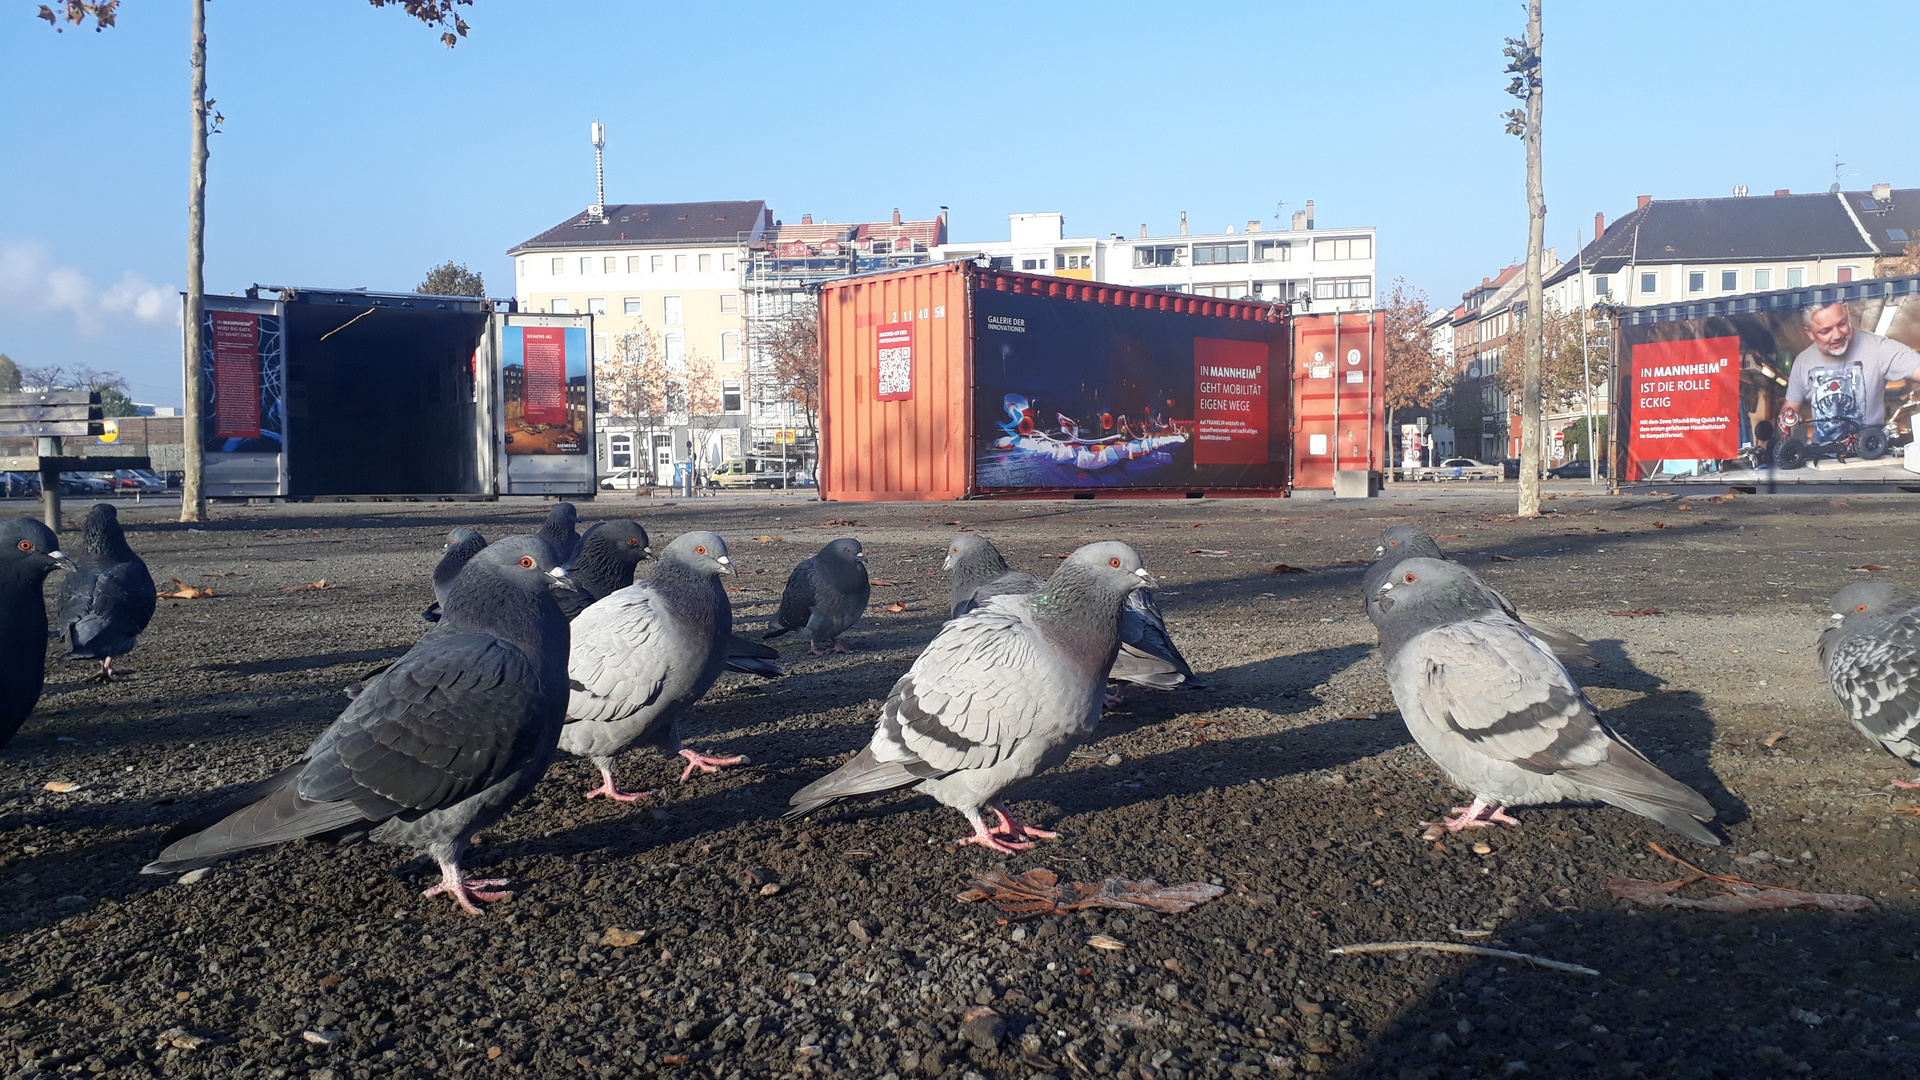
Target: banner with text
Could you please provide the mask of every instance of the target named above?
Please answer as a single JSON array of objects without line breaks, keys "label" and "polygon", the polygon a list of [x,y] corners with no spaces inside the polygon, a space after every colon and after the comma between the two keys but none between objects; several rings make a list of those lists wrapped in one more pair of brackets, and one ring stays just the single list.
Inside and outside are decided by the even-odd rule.
[{"label": "banner with text", "polygon": [[285,449],[284,340],[281,316],[256,312],[226,310],[210,307],[203,312],[201,353],[202,397],[201,445],[205,453],[279,453]]},{"label": "banner with text", "polygon": [[876,381],[878,400],[903,400],[912,398],[913,384],[913,322],[900,322],[877,326],[877,362]]},{"label": "banner with text", "polygon": [[1264,343],[1198,337],[1193,342],[1197,393],[1195,461],[1197,465],[1262,464],[1268,461],[1267,421],[1269,384],[1267,358],[1268,349]]},{"label": "banner with text", "polygon": [[587,360],[586,331],[583,327],[509,325],[502,330],[502,392],[506,453],[516,455],[587,454]]}]

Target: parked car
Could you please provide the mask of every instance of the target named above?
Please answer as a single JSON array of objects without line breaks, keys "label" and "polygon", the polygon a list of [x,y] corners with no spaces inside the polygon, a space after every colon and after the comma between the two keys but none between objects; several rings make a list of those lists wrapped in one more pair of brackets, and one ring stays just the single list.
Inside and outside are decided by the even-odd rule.
[{"label": "parked car", "polygon": [[167,490],[166,483],[145,470],[123,470],[115,470],[111,475],[110,482],[118,494],[152,495],[164,494]]},{"label": "parked car", "polygon": [[[1592,476],[1591,463],[1585,460],[1575,460],[1554,468],[1547,471],[1547,475],[1559,479],[1588,479]],[[1603,461],[1598,463],[1599,475],[1603,477],[1607,476],[1606,465]]]},{"label": "parked car", "polygon": [[601,478],[599,486],[607,490],[639,490],[653,486],[653,480],[650,473],[646,469],[626,468],[617,470]]},{"label": "parked car", "polygon": [[112,495],[114,489],[108,481],[94,474],[74,473],[61,473],[60,478],[60,494],[64,496],[77,497],[95,497]]},{"label": "parked car", "polygon": [[1500,466],[1488,465],[1477,460],[1463,457],[1447,458],[1435,466],[1422,472],[1421,478],[1435,481],[1454,480],[1499,480],[1503,471]]},{"label": "parked car", "polygon": [[[1520,458],[1508,458],[1501,461],[1504,479],[1517,480],[1520,475]],[[1540,469],[1537,474],[1544,478],[1547,474],[1546,469]]]},{"label": "parked car", "polygon": [[708,477],[708,486],[734,489],[759,487],[772,488],[782,488],[794,486],[778,460],[759,458],[745,458],[722,462]]},{"label": "parked car", "polygon": [[42,494],[42,487],[38,474],[29,472],[10,472],[0,474],[0,497],[13,498],[39,498]]}]

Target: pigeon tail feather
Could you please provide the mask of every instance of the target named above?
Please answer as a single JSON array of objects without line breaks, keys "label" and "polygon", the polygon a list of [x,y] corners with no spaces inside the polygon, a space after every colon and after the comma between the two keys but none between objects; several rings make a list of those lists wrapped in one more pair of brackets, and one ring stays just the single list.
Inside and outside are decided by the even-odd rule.
[{"label": "pigeon tail feather", "polygon": [[1120,647],[1108,676],[1111,679],[1154,689],[1171,690],[1187,681],[1175,664],[1124,644]]},{"label": "pigeon tail feather", "polygon": [[1519,619],[1531,634],[1545,644],[1558,660],[1565,666],[1598,667],[1598,661],[1592,656],[1590,643],[1585,639],[1563,628],[1528,615],[1516,612]]},{"label": "pigeon tail feather", "polygon": [[846,798],[889,791],[915,784],[928,777],[916,774],[907,763],[878,761],[870,747],[866,747],[839,769],[799,790],[790,799],[791,809],[784,815],[785,819],[798,819]]},{"label": "pigeon tail feather", "polygon": [[759,657],[742,656],[738,654],[730,654],[726,666],[728,670],[739,673],[756,675],[765,678],[779,678],[786,674],[785,670],[776,664]]},{"label": "pigeon tail feather", "polygon": [[165,846],[157,859],[142,868],[142,873],[155,874],[182,872],[204,866],[226,855],[328,833],[350,825],[367,822],[367,816],[352,801],[311,802],[300,797],[296,783],[286,782],[259,801],[251,804],[203,829]]},{"label": "pigeon tail feather", "polygon": [[1566,770],[1560,774],[1597,799],[1655,821],[1703,845],[1718,846],[1724,842],[1703,825],[1715,817],[1715,808],[1694,790],[1668,776],[1628,747],[1619,746],[1610,750],[1607,759],[1593,766]]}]

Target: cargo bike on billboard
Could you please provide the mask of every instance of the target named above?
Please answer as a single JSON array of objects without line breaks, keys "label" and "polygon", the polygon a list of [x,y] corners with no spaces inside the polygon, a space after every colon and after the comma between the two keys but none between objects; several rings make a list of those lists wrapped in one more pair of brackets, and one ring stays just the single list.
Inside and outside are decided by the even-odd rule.
[{"label": "cargo bike on billboard", "polygon": [[1742,487],[1844,484],[1920,488],[1920,447],[1913,438],[1920,409],[1920,278],[1899,276],[1651,308],[1619,310],[1616,364],[1616,465],[1624,482],[1672,484],[1700,481]]}]

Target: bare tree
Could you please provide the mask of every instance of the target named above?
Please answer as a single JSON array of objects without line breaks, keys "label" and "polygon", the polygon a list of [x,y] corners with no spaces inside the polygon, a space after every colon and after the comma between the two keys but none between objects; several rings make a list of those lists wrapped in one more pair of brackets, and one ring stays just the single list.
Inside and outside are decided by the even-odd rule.
[{"label": "bare tree", "polygon": [[[1537,313],[1544,310],[1543,275],[1544,226],[1546,214],[1541,173],[1540,133],[1543,105],[1541,0],[1527,0],[1528,22],[1525,40],[1508,38],[1503,54],[1509,59],[1505,71],[1513,76],[1507,91],[1526,102],[1525,110],[1513,109],[1504,114],[1507,132],[1522,138],[1525,144],[1529,222],[1526,274],[1526,310]],[[1544,320],[1536,317],[1527,321],[1525,331],[1518,517],[1537,517],[1540,512],[1539,480],[1541,396],[1540,373]]]},{"label": "bare tree", "polygon": [[1412,287],[1402,278],[1396,278],[1385,298],[1385,350],[1383,370],[1384,392],[1390,440],[1401,430],[1395,420],[1397,410],[1433,407],[1452,384],[1454,372],[1444,356],[1432,349],[1432,336],[1425,323],[1432,307],[1424,291]]}]

